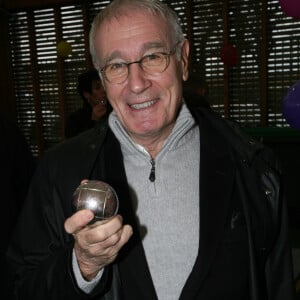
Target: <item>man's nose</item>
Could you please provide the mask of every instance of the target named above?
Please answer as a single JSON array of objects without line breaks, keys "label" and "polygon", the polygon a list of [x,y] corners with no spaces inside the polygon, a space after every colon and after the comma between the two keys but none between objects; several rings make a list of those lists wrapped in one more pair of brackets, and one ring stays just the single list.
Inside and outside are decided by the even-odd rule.
[{"label": "man's nose", "polygon": [[151,81],[149,80],[147,75],[143,70],[139,64],[140,63],[133,63],[128,66],[128,73],[129,71],[128,78],[128,85],[131,91],[135,93],[139,93],[146,89],[151,85]]}]

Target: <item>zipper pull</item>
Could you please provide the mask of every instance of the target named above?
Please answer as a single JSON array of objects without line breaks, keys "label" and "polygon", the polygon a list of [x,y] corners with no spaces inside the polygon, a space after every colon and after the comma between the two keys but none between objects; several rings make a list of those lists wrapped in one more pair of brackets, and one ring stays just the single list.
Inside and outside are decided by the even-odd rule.
[{"label": "zipper pull", "polygon": [[150,174],[149,176],[149,180],[152,182],[156,181],[155,180],[155,163],[154,159],[151,159],[150,162],[152,167],[151,168]]}]

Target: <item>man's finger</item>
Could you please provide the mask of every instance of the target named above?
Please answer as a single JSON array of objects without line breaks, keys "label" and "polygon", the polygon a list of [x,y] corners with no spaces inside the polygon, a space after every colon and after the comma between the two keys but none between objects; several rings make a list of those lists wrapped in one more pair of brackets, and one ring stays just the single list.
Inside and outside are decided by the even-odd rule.
[{"label": "man's finger", "polygon": [[66,220],[64,224],[65,229],[67,233],[72,234],[76,233],[79,230],[86,226],[94,217],[93,211],[84,209],[77,212]]}]

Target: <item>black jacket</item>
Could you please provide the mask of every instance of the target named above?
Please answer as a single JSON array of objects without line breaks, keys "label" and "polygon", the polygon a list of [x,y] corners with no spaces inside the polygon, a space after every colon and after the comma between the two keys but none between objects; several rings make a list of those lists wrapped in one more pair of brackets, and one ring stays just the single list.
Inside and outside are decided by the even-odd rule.
[{"label": "black jacket", "polygon": [[20,212],[26,197],[28,187],[35,168],[35,161],[25,138],[15,122],[1,114],[0,116],[0,164],[1,170],[0,174],[1,190],[1,212],[0,225],[1,231],[0,254],[0,274],[2,279],[0,285],[0,299],[7,299],[7,283],[5,279],[7,275],[5,261],[5,255],[10,238]]},{"label": "black jacket", "polygon": [[[26,204],[8,253],[14,284],[14,292],[19,299],[42,300],[112,299],[139,300],[156,299],[155,293],[138,233],[134,213],[128,200],[130,197],[119,143],[105,123],[77,137],[69,140],[48,152],[41,162],[33,180]],[[282,193],[280,173],[277,163],[271,152],[260,144],[244,136],[235,125],[230,125],[209,109],[199,108],[192,112],[200,128],[201,143],[200,182],[200,235],[198,256],[193,269],[182,291],[181,299],[217,300],[221,299],[240,300],[290,300],[294,298],[292,266],[288,237],[286,209]],[[124,218],[124,222],[133,225],[134,234],[128,243],[121,250],[115,263],[111,266],[106,268],[102,280],[90,296],[80,291],[76,285],[71,266],[72,237],[64,232],[64,220],[74,212],[72,205],[72,193],[83,178],[104,180],[114,187],[120,199],[120,213]]]}]

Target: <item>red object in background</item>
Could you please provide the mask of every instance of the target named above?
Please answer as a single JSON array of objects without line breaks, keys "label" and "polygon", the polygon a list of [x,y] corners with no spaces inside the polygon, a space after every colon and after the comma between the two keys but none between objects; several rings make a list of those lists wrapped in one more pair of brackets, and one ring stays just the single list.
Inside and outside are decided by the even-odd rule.
[{"label": "red object in background", "polygon": [[238,52],[236,47],[230,44],[225,44],[221,49],[221,59],[224,64],[231,67],[236,65],[239,59],[239,57]]},{"label": "red object in background", "polygon": [[287,15],[291,17],[299,19],[300,17],[300,0],[279,0],[279,3],[282,9],[286,14]]}]

